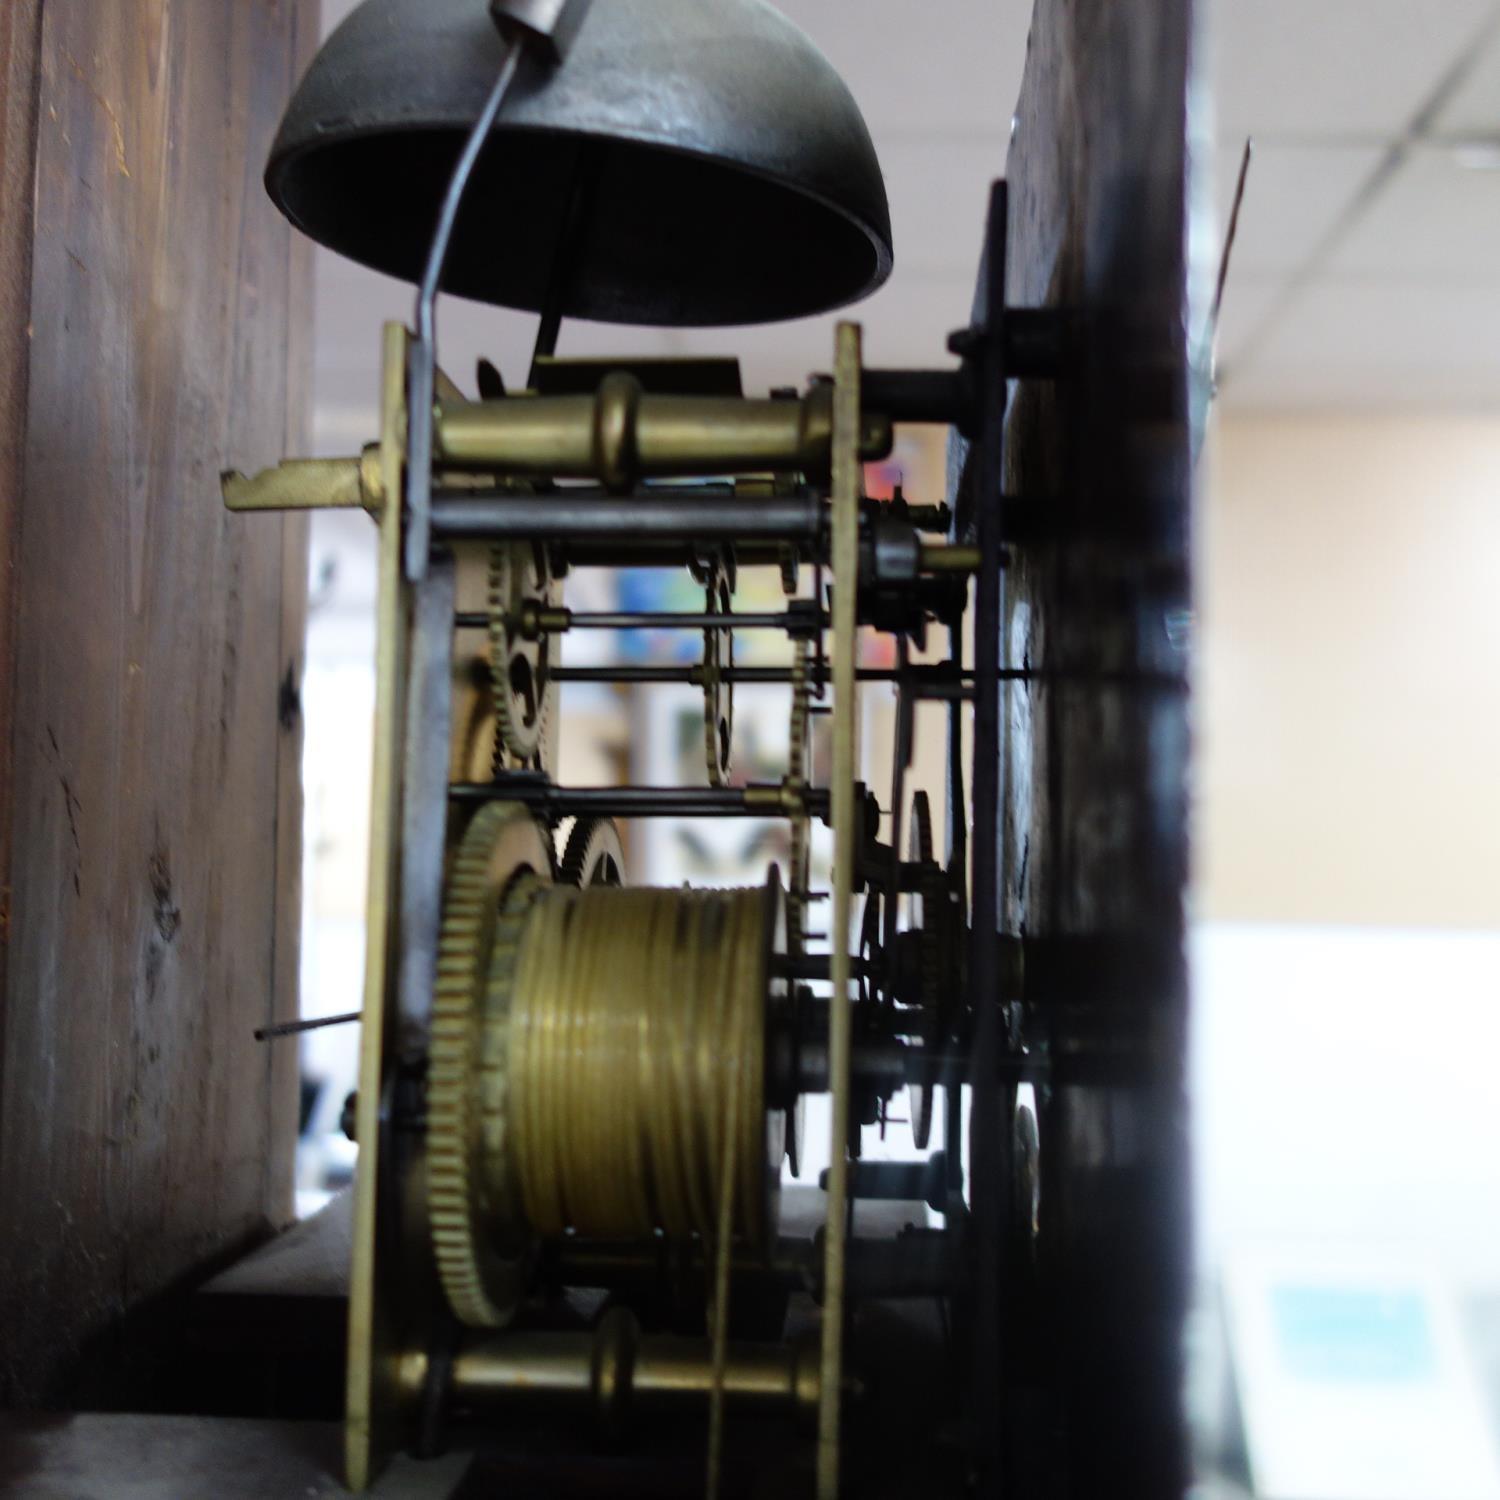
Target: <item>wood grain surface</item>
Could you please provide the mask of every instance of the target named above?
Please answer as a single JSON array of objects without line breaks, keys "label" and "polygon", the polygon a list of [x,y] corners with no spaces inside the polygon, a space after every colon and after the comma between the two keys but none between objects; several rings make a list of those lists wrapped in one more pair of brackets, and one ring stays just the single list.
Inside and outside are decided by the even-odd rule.
[{"label": "wood grain surface", "polygon": [[1186,1483],[1181,1354],[1188,1270],[1184,909],[1188,868],[1190,534],[1193,482],[1188,406],[1187,148],[1194,0],[1038,0],[1009,160],[1008,306],[1073,309],[1081,336],[1062,381],[1019,381],[1007,420],[1005,494],[1024,498],[1032,534],[1006,573],[1000,665],[1037,675],[1007,684],[1002,701],[1002,925],[1027,937],[1028,1041],[1052,1056],[1055,1084],[1040,1093],[1041,1221],[1036,1302],[1009,1330],[1007,1378],[1012,1389],[1009,1493],[1177,1497]]},{"label": "wood grain surface", "polygon": [[[7,320],[0,336],[8,360],[22,342],[27,396],[19,485],[0,484],[14,550],[14,630],[1,661],[12,698],[8,939],[0,1096],[0,1402],[65,1396],[85,1345],[94,1375],[110,1366],[118,1318],[289,1217],[294,1064],[252,1040],[253,1028],[295,1010],[300,832],[300,681],[305,539],[299,523],[228,517],[217,496],[220,468],[257,469],[301,442],[311,306],[307,257],[265,198],[259,174],[280,111],[313,42],[314,0],[49,0],[7,9],[2,30],[36,13],[34,169],[13,164],[8,90],[0,182],[32,177],[36,214],[29,252],[29,332]],[[7,226],[0,272],[17,265]],[[23,52],[10,50],[6,72],[25,71]]]},{"label": "wood grain surface", "polygon": [[[40,0],[14,0],[0,8],[0,665],[12,661],[16,604],[15,545],[18,536],[29,366],[29,322]],[[10,908],[11,750],[15,673],[0,666],[0,996],[3,990]],[[4,1064],[4,1029],[0,1025],[0,1071]]]}]

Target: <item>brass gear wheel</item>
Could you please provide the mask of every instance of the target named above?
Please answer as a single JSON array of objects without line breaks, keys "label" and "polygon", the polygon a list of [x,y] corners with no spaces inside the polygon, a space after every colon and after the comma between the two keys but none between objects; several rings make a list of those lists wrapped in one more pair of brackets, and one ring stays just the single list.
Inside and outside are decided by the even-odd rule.
[{"label": "brass gear wheel", "polygon": [[528,810],[512,804],[490,803],[474,816],[450,861],[439,946],[428,1066],[426,1175],[428,1217],[439,1278],[455,1316],[467,1326],[500,1327],[508,1323],[524,1293],[529,1259],[525,1243],[498,1244],[481,1226],[516,1219],[503,1170],[507,1082],[503,1017],[494,1012],[507,1001],[521,928],[532,900],[551,880],[550,840]]},{"label": "brass gear wheel", "polygon": [[495,545],[490,552],[488,597],[490,661],[496,719],[495,774],[508,769],[507,756],[526,764],[538,754],[551,714],[557,687],[550,680],[550,638],[544,631],[528,635],[520,623],[527,610],[550,608],[556,603],[556,589],[546,548],[539,543],[523,542]]},{"label": "brass gear wheel", "polygon": [[[734,665],[733,630],[707,629],[704,633],[704,653],[701,671],[704,699],[705,756],[709,784],[714,787],[727,786],[730,771],[734,715],[734,686],[727,673]],[[728,616],[732,610],[732,596],[735,585],[733,567],[720,560],[705,571],[705,614]]]},{"label": "brass gear wheel", "polygon": [[618,831],[612,820],[599,818],[578,818],[570,832],[559,871],[559,883],[582,888],[597,886],[624,886],[624,854]]}]

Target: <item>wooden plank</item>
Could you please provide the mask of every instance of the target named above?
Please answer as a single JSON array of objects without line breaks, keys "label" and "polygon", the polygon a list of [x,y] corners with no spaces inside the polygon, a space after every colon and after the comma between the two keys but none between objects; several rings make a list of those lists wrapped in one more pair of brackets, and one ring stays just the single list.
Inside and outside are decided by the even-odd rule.
[{"label": "wooden plank", "polygon": [[11,828],[11,767],[16,540],[18,536],[29,365],[29,340],[21,335],[29,324],[40,0],[14,0],[0,8],[0,331],[0,450],[0,1070],[4,1059],[4,977],[10,915],[9,856]]},{"label": "wooden plank", "polygon": [[[277,805],[276,888],[278,896],[273,974],[275,1016],[283,1021],[297,1019],[300,1001],[300,917],[302,904],[303,750],[304,727],[301,706],[307,620],[307,581],[310,520],[305,514],[287,514],[280,518],[282,537],[282,599],[279,659],[284,667],[278,693],[278,719],[281,729],[277,769]],[[297,455],[310,451],[314,338],[314,246],[305,236],[294,234],[287,237],[289,291],[286,298],[287,360],[286,415],[282,454]],[[293,1179],[286,1165],[293,1162],[298,1124],[299,1047],[283,1043],[270,1049],[270,1111],[272,1134],[267,1160],[267,1202],[276,1221],[288,1220],[294,1211]],[[309,0],[296,9],[289,32],[291,77],[298,78],[318,46],[322,8]],[[259,183],[260,161],[254,159],[246,192],[254,195]]]},{"label": "wooden plank", "polygon": [[1040,681],[1008,683],[1002,704],[1001,891],[1005,927],[1028,936],[1027,981],[1033,1003],[1031,1041],[1077,1074],[1043,1092],[1040,1126],[1042,1223],[1035,1300],[1013,1322],[1005,1352],[1013,1391],[1008,1458],[1013,1489],[1046,1472],[1049,1494],[1160,1497],[1182,1493],[1187,1475],[1181,1408],[1181,1351],[1188,1259],[1185,1063],[1189,573],[1192,476],[1188,411],[1187,124],[1194,0],[1038,0],[1008,166],[1011,199],[1007,305],[1076,309],[1085,341],[1061,381],[1021,381],[1007,420],[1005,494],[1024,496],[1042,516],[1041,533],[1006,572],[1000,665],[1040,672]]},{"label": "wooden plank", "polygon": [[216,494],[221,467],[255,468],[281,454],[288,429],[289,361],[305,360],[306,276],[294,275],[289,232],[264,197],[258,171],[306,46],[311,2],[47,0],[41,19],[29,386],[17,574],[12,894],[0,1108],[0,1399],[35,1401],[64,1391],[79,1347],[146,1300],[283,1219],[290,1195],[283,1077],[251,1031],[284,1011],[295,947],[295,893],[278,902],[277,880],[295,865],[295,731],[283,731],[279,712],[303,579],[292,533],[226,516]]}]

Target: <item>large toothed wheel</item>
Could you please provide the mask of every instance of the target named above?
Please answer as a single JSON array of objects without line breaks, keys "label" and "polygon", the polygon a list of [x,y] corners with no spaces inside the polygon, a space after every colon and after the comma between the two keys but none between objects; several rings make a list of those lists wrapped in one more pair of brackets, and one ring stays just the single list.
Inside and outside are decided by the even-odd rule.
[{"label": "large toothed wheel", "polygon": [[491,1226],[520,1221],[514,1207],[514,1189],[504,1169],[508,1077],[504,1045],[504,1017],[494,1012],[507,1003],[520,933],[532,901],[551,879],[550,839],[526,808],[494,802],[475,815],[451,861],[445,894],[434,999],[428,1078],[427,1201],[433,1251],[441,1284],[456,1318],[470,1327],[500,1327],[509,1322],[524,1293],[529,1263],[528,1247],[519,1235],[507,1244]]}]

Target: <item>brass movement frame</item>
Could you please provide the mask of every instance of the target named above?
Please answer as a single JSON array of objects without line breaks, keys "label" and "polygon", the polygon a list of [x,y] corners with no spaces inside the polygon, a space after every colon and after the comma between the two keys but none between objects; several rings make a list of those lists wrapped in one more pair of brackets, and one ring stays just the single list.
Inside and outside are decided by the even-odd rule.
[{"label": "brass movement frame", "polygon": [[[821,1343],[815,1360],[801,1356],[752,1375],[743,1354],[721,1354],[717,1377],[712,1353],[675,1351],[680,1389],[736,1393],[745,1381],[767,1397],[818,1411],[817,1490],[820,1500],[837,1500],[840,1478],[853,961],[849,947],[860,817],[857,796],[859,701],[856,606],[863,461],[889,450],[890,423],[862,412],[862,339],[857,323],[837,327],[834,380],[797,402],[646,396],[629,376],[606,378],[597,397],[544,397],[466,404],[453,384],[438,372],[437,455],[460,491],[484,481],[453,471],[480,467],[489,483],[502,472],[576,474],[621,487],[646,474],[806,468],[831,481],[833,756],[830,806],[834,837],[829,1078],[832,1106]],[[381,1231],[382,1119],[389,1113],[397,946],[411,588],[405,577],[402,499],[405,479],[410,332],[394,322],[384,328],[380,440],[357,459],[289,462],[254,477],[223,475],[224,501],[231,511],[363,507],[378,525],[377,647],[365,978],[356,1126],[358,1140],[349,1313],[345,1437],[346,1483],[355,1491],[366,1489],[404,1440],[421,1351],[407,1347],[399,1321],[405,1304],[434,1290],[403,1283],[397,1296],[391,1237]],[[526,1384],[511,1368],[530,1345],[508,1351],[492,1341],[459,1368],[493,1391]],[[578,1350],[548,1347],[561,1386],[587,1391],[587,1362]],[[923,571],[964,573],[974,566],[970,548],[926,546]],[[796,790],[777,785],[744,792],[769,815],[802,811]]]},{"label": "brass movement frame", "polygon": [[394,322],[384,328],[378,508],[374,512],[379,528],[376,688],[367,907],[366,962],[356,1128],[360,1147],[356,1167],[353,1248],[349,1306],[345,1441],[346,1480],[351,1490],[365,1490],[394,1448],[401,1401],[399,1342],[392,1324],[392,1308],[377,1294],[384,1280],[377,1229],[384,1061],[391,1026],[386,1004],[391,982],[398,893],[401,757],[404,740],[408,589],[403,576],[401,504],[406,422],[405,376],[409,333]]}]

